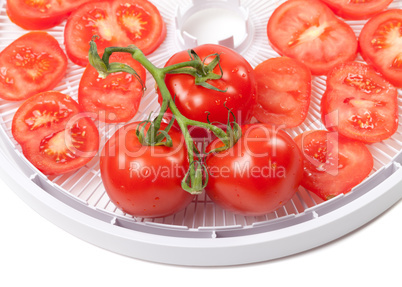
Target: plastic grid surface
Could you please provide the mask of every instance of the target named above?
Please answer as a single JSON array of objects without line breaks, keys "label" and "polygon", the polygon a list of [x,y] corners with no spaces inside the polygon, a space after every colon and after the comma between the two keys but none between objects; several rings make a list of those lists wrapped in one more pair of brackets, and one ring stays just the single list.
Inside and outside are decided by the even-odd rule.
[{"label": "plastic grid surface", "polygon": [[[109,200],[101,181],[98,157],[76,172],[64,175],[46,177],[34,168],[21,154],[21,149],[11,136],[11,125],[13,116],[20,104],[0,100],[0,134],[8,149],[24,174],[50,194],[82,212],[123,227],[137,229],[141,226],[144,231],[159,233],[159,229],[171,230],[175,236],[194,237],[210,236],[209,231],[225,230],[227,236],[242,234],[259,233],[261,225],[264,231],[291,225],[314,218],[318,212],[327,212],[363,194],[387,178],[398,168],[401,161],[402,139],[402,129],[400,124],[397,132],[389,140],[368,146],[374,157],[374,168],[370,177],[348,194],[339,196],[329,201],[324,202],[301,187],[294,197],[286,205],[274,212],[258,217],[246,217],[226,211],[217,206],[204,194],[199,196],[184,210],[174,215],[165,218],[149,219],[133,217],[122,212]],[[254,66],[268,58],[279,56],[269,45],[266,36],[266,25],[268,18],[277,6],[285,1],[262,1],[242,0],[241,5],[249,10],[249,19],[253,28],[252,43],[242,55]],[[192,5],[192,0],[175,0],[173,6],[172,1],[154,0],[152,2],[158,7],[167,25],[167,37],[163,44],[149,58],[156,66],[163,66],[165,62],[173,53],[182,50],[178,44],[174,21],[174,16],[178,6],[184,11]],[[286,131],[293,137],[307,130],[323,128],[320,119],[320,99],[325,90],[325,77],[314,77],[309,116],[301,126]],[[10,22],[5,11],[5,1],[0,1],[0,51],[14,40],[27,32]],[[67,74],[55,89],[77,99],[78,82],[84,69],[69,62]],[[132,121],[145,119],[149,112],[157,112],[159,107],[154,89],[154,81],[148,73],[147,78],[147,90],[144,95],[138,113]],[[119,126],[96,122],[101,136],[101,147]],[[63,40],[64,22],[62,24],[46,31],[56,38],[64,49]],[[366,21],[348,21],[357,35]],[[402,8],[402,0],[391,3],[390,8]],[[399,98],[400,116],[401,116],[401,98]],[[236,234],[229,232],[236,229]],[[143,227],[154,227],[149,230]]]}]

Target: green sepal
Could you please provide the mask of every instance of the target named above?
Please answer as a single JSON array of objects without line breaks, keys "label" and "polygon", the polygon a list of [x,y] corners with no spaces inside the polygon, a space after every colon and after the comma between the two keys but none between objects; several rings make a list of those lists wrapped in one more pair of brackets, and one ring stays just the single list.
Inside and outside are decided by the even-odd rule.
[{"label": "green sepal", "polygon": [[94,40],[100,37],[96,36],[93,36],[90,42],[90,47],[88,57],[89,63],[98,71],[100,79],[101,78],[106,78],[109,74],[107,65],[105,63],[100,57],[97,50],[97,46]]},{"label": "green sepal", "polygon": [[[205,57],[203,61],[201,59],[193,49],[187,51],[189,56],[192,61],[197,61],[198,63],[197,67],[188,67],[175,69],[168,72],[170,74],[187,74],[193,76],[195,80],[195,84],[203,87],[208,89],[220,92],[226,92],[227,89],[223,90],[216,87],[206,82],[209,80],[216,80],[221,79],[223,75],[223,71],[220,62],[220,54],[212,54]],[[218,64],[220,69],[220,74],[213,73],[213,71]],[[215,56],[215,57],[207,66],[205,63],[206,59]]]},{"label": "green sepal", "polygon": [[[207,186],[208,180],[208,171],[206,166],[200,162],[199,161],[195,161],[190,165],[189,169],[183,179],[181,183],[181,187],[186,191],[194,195],[201,194],[203,189]],[[195,164],[197,165],[195,171],[193,181],[191,178],[191,170]]]}]

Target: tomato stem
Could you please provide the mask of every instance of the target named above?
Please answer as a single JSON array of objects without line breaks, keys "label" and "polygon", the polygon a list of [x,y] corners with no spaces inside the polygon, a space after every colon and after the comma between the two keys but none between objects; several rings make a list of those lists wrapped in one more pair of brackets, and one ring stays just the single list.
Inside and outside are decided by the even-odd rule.
[{"label": "tomato stem", "polygon": [[[183,73],[193,75],[196,79],[196,83],[206,88],[225,92],[214,87],[210,84],[206,83],[207,80],[220,79],[222,76],[222,70],[219,63],[219,54],[214,54],[207,57],[215,57],[207,66],[198,56],[193,50],[189,50],[190,61],[180,63],[162,68],[158,68],[150,62],[140,49],[133,45],[125,47],[109,47],[105,49],[102,58],[98,55],[96,44],[93,38],[90,43],[89,58],[89,63],[99,72],[99,76],[103,78],[112,73],[117,72],[125,72],[136,75],[137,73],[128,65],[120,63],[109,63],[110,56],[115,52],[122,52],[131,54],[133,58],[143,65],[150,73],[155,80],[163,100],[159,114],[153,121],[147,120],[151,125],[144,138],[143,131],[137,130],[137,135],[143,145],[164,145],[169,146],[170,142],[168,135],[168,130],[160,131],[160,127],[164,116],[169,107],[182,132],[184,137],[188,153],[189,169],[182,182],[182,188],[188,192],[195,194],[200,194],[207,184],[208,178],[205,165],[201,162],[199,158],[195,159],[194,142],[187,127],[192,126],[197,126],[209,130],[214,133],[221,141],[225,145],[212,151],[223,151],[233,146],[241,136],[241,129],[239,129],[237,123],[233,122],[234,128],[232,129],[230,120],[228,126],[227,132],[212,124],[191,120],[182,115],[175,103],[165,83],[165,77],[167,73]],[[218,64],[221,71],[220,75],[211,72]]]}]

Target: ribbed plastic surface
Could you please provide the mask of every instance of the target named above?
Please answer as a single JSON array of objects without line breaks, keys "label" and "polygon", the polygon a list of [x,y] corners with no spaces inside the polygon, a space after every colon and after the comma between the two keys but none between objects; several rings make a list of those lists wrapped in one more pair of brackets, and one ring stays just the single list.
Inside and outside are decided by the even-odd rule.
[{"label": "ribbed plastic surface", "polygon": [[[12,118],[20,103],[12,103],[0,100],[0,134],[10,153],[16,161],[23,174],[53,196],[75,208],[100,220],[130,229],[159,234],[163,234],[181,237],[214,237],[218,231],[219,236],[237,236],[259,233],[294,225],[304,221],[313,220],[317,213],[329,212],[367,192],[386,179],[397,169],[402,159],[400,155],[402,148],[402,129],[400,125],[396,134],[386,141],[368,146],[375,159],[373,172],[369,178],[346,196],[341,195],[325,203],[301,187],[290,202],[275,212],[257,217],[245,217],[223,210],[211,202],[204,194],[199,196],[184,210],[172,216],[155,219],[134,218],[121,212],[110,201],[103,186],[100,175],[98,158],[74,173],[65,175],[46,177],[35,169],[22,155],[20,148],[11,135]],[[275,8],[284,1],[260,1],[244,0],[239,3],[248,10],[251,29],[252,44],[244,50],[243,56],[254,66],[269,58],[278,56],[269,45],[266,34],[266,26],[268,18]],[[149,58],[155,65],[162,66],[173,53],[182,50],[177,39],[174,16],[179,6],[183,12],[191,7],[193,1],[187,0],[166,1],[160,0],[151,1],[159,8],[168,28],[165,42]],[[320,119],[320,99],[325,89],[325,77],[315,77],[313,81],[313,90],[309,116],[301,126],[286,131],[293,137],[307,130],[323,128]],[[0,50],[4,48],[15,39],[27,32],[10,22],[5,11],[5,1],[0,1]],[[76,66],[70,62],[66,76],[55,90],[65,93],[76,99],[79,81],[84,68]],[[150,111],[156,112],[159,107],[154,89],[154,81],[148,74],[147,83],[147,90],[144,96],[138,113],[133,121],[145,119]],[[96,122],[100,131],[102,140],[101,147],[119,126]],[[63,46],[63,24],[48,30]],[[349,21],[357,35],[365,21]],[[402,1],[394,1],[389,8],[402,8]]]}]

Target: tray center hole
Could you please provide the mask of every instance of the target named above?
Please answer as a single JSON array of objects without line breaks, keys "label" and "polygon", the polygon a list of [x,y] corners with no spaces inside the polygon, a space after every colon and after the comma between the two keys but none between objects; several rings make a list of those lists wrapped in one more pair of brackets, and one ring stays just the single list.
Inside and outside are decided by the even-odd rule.
[{"label": "tray center hole", "polygon": [[246,22],[243,16],[230,9],[218,8],[208,8],[196,12],[190,16],[188,18],[183,24],[182,30],[197,39],[198,46],[207,43],[219,44],[220,41],[233,37],[233,41],[234,47],[238,47],[247,35],[246,26]]}]

